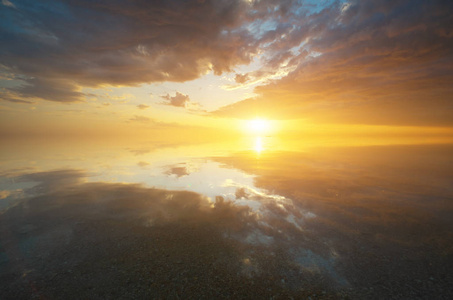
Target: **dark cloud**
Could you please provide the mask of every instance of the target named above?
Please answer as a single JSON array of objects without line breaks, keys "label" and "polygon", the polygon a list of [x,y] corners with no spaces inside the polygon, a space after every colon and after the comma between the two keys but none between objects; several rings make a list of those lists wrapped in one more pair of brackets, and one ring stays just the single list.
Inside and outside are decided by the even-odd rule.
[{"label": "dark cloud", "polygon": [[149,108],[149,106],[144,104],[141,104],[137,105],[137,109],[138,108],[142,110]]},{"label": "dark cloud", "polygon": [[10,73],[23,76],[25,84],[14,90],[23,98],[37,98],[61,102],[71,102],[83,100],[83,95],[79,91],[80,87],[95,87],[106,84],[115,85],[135,85],[146,82],[183,81],[195,79],[210,70],[217,74],[231,70],[235,65],[249,63],[258,46],[252,34],[241,26],[249,23],[258,18],[265,18],[267,7],[249,4],[245,1],[140,1],[53,1],[39,2],[26,0],[14,3],[15,8],[6,1],[0,7],[0,41],[3,46],[0,51],[0,65]]},{"label": "dark cloud", "polygon": [[[220,109],[214,114],[229,116],[250,117],[250,111],[276,118],[311,118],[315,120],[361,123],[422,124],[451,124],[453,119],[450,100],[453,92],[453,31],[451,25],[453,21],[453,3],[449,1],[352,1],[343,4],[339,2],[316,13],[297,19],[288,19],[292,27],[279,26],[274,33],[269,31],[265,36],[269,41],[263,71],[284,66],[293,68],[288,75],[256,88],[259,98],[249,99]],[[248,75],[257,78],[257,73]]]},{"label": "dark cloud", "polygon": [[81,101],[83,93],[79,92],[80,88],[74,83],[64,79],[54,79],[30,78],[27,79],[25,84],[15,88],[11,88],[10,90],[17,93],[17,96],[27,99],[36,97],[52,101],[63,102],[74,102]]}]

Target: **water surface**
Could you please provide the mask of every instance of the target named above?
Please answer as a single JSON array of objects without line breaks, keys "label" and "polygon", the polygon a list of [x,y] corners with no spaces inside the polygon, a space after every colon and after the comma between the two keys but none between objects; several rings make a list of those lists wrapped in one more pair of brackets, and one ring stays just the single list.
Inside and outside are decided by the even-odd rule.
[{"label": "water surface", "polygon": [[126,143],[74,141],[9,141],[1,149],[0,190],[0,259],[1,299],[40,297],[48,299],[65,298],[171,298],[253,298],[260,299],[319,298],[332,299],[353,298],[450,299],[453,295],[453,217],[453,147],[449,145],[415,145],[343,146],[310,145],[284,146],[278,139],[270,137],[250,137],[236,143],[183,145],[152,142]]}]

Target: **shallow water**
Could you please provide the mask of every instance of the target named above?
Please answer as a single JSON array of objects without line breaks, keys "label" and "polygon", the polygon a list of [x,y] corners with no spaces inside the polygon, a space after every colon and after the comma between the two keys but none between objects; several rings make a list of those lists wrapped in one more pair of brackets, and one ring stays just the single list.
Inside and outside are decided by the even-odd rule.
[{"label": "shallow water", "polygon": [[71,141],[7,141],[1,151],[0,188],[0,261],[1,299],[12,299],[36,297],[55,298],[238,298],[355,298],[448,299],[453,297],[453,220],[453,145],[431,145],[329,146],[317,144],[294,143],[288,146],[273,137],[249,137],[234,143],[182,145],[152,142],[135,143]]}]

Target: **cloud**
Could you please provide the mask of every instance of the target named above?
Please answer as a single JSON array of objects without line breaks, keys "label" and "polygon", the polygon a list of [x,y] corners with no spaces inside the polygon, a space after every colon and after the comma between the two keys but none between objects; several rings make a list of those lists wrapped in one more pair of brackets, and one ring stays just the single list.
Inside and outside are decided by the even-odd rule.
[{"label": "cloud", "polygon": [[134,122],[147,123],[152,121],[153,120],[149,118],[144,116],[134,115],[134,117],[130,118],[129,121]]},{"label": "cloud", "polygon": [[[29,0],[14,3],[15,9],[11,9],[10,1],[3,0],[0,6],[0,74],[17,84],[1,89],[0,98],[4,100],[33,102],[37,99],[68,103],[86,100],[82,88],[113,86],[136,86],[142,83],[163,82],[182,82],[195,79],[211,71],[216,75],[234,71],[237,66],[256,62],[259,67],[249,72],[236,74],[234,85],[226,86],[228,90],[260,84],[254,91],[259,96],[220,109],[212,114],[223,116],[250,117],[250,111],[278,119],[299,118],[310,118],[314,120],[361,123],[426,124],[452,124],[453,112],[450,108],[450,99],[453,92],[453,32],[450,25],[453,21],[453,3],[449,1],[396,0],[370,1],[326,1],[319,4],[297,1],[245,1],[241,0],[199,1],[120,1],[116,2],[92,1],[49,1],[44,4]],[[187,96],[179,92],[174,96],[166,95],[167,104],[179,107],[195,104]]]},{"label": "cloud", "polygon": [[143,168],[151,164],[148,164],[150,163],[143,161],[141,161],[137,163],[138,166]]},{"label": "cloud", "polygon": [[181,93],[180,92],[176,92],[175,96],[173,96],[173,97],[168,94],[164,96],[161,97],[169,102],[167,102],[163,103],[165,104],[178,107],[186,107],[186,104],[190,102],[191,102],[189,96]]},{"label": "cloud", "polygon": [[[9,89],[9,91],[15,93],[15,96],[24,99],[33,99],[37,98],[59,102],[77,102],[81,101],[84,94],[80,92],[80,88],[75,83],[62,79],[29,78],[25,80],[25,84]],[[25,102],[30,100],[21,100]]]},{"label": "cloud", "polygon": [[242,199],[240,198],[248,199],[249,194],[248,193],[246,189],[242,187],[243,188],[237,188],[235,194],[236,199]]},{"label": "cloud", "polygon": [[[266,33],[269,43],[263,59],[264,65],[258,72],[265,73],[276,68],[289,67],[289,72],[279,78],[266,82],[254,90],[259,96],[218,109],[214,114],[223,116],[248,117],[252,114],[259,114],[278,119],[303,118],[327,122],[390,124],[415,124],[452,125],[453,115],[449,102],[453,89],[453,32],[451,28],[453,3],[446,1],[349,1],[347,5],[336,3],[318,12],[298,18],[289,17],[287,23],[291,25]],[[238,77],[239,83],[243,77]]]},{"label": "cloud", "polygon": [[207,1],[119,1],[115,2],[95,1],[50,1],[43,3],[27,0],[15,4],[17,9],[12,10],[7,7],[12,5],[10,1],[3,0],[0,9],[0,38],[3,46],[0,50],[0,67],[22,78],[25,84],[13,90],[19,97],[41,99],[60,102],[84,101],[84,94],[80,92],[81,87],[98,87],[108,85],[135,86],[141,83],[169,81],[180,82],[195,79],[211,71],[218,75],[232,70],[237,65],[250,63],[259,46],[254,35],[245,27],[258,19],[268,18],[267,7],[260,4],[251,4],[241,0]]},{"label": "cloud", "polygon": [[141,104],[137,105],[137,109],[138,108],[142,110],[149,108],[149,106],[144,104]]},{"label": "cloud", "polygon": [[161,103],[161,104],[178,107],[182,107],[186,109],[187,109],[188,112],[196,114],[205,114],[207,111],[203,109],[201,104],[197,102],[191,100],[189,96],[184,94],[177,91],[174,96],[170,96],[170,94],[165,95],[160,97],[167,101]]},{"label": "cloud", "polygon": [[238,83],[242,84],[248,81],[249,79],[248,75],[246,74],[236,74],[235,78],[235,82]]},{"label": "cloud", "polygon": [[15,103],[30,104],[36,103],[34,101],[30,101],[26,100],[17,99],[5,97],[4,99],[3,97],[3,100]]}]

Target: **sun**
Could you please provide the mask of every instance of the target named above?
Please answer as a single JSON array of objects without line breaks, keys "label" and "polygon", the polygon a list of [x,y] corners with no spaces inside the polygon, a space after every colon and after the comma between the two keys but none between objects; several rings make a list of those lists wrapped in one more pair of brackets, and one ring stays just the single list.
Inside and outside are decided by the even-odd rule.
[{"label": "sun", "polygon": [[270,131],[271,127],[270,121],[264,119],[256,118],[257,119],[250,120],[246,122],[247,131],[251,132],[255,134],[262,134],[267,133]]}]

